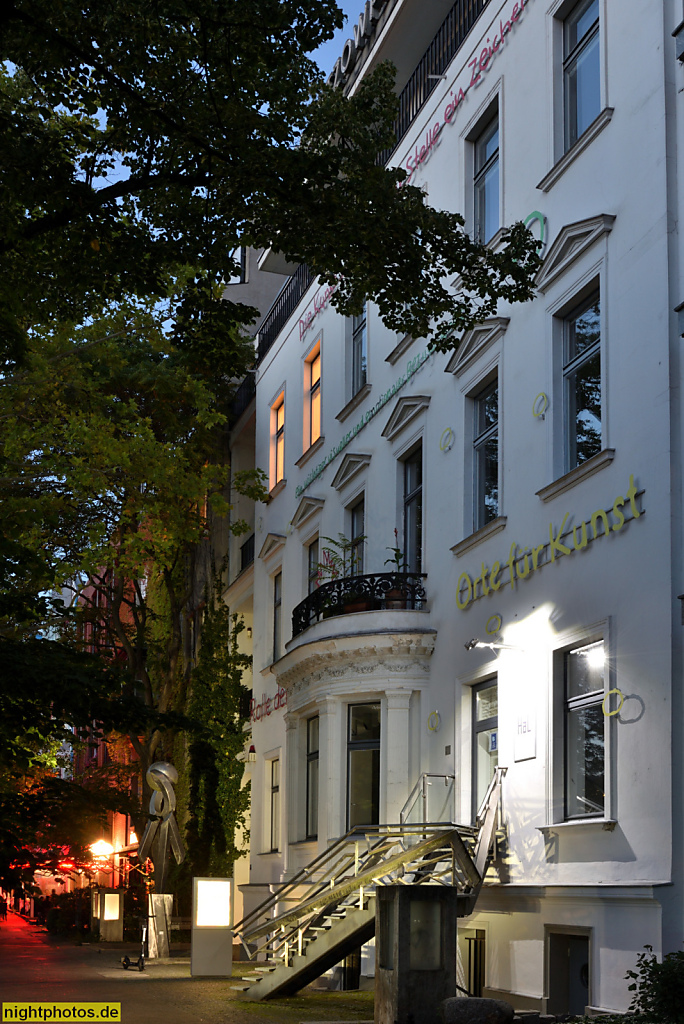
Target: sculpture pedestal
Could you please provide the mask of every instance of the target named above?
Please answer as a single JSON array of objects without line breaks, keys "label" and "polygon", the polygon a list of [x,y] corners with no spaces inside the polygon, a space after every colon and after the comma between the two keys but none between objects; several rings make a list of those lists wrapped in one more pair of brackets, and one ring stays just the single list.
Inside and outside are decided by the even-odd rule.
[{"label": "sculpture pedestal", "polygon": [[173,896],[169,894],[151,894],[148,899],[148,959],[168,958],[170,954],[170,939],[171,921],[173,906]]}]

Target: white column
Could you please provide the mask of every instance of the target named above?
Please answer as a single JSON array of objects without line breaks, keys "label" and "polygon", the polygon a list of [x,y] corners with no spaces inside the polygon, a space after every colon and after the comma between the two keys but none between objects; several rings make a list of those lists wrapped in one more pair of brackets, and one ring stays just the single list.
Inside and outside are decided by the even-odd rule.
[{"label": "white column", "polygon": [[410,782],[408,775],[409,765],[409,710],[411,691],[407,690],[387,691],[387,725],[384,738],[380,739],[386,751],[385,763],[386,767],[385,800],[385,813],[381,815],[381,820],[387,823],[398,823],[400,812],[409,794]]},{"label": "white column", "polygon": [[345,831],[344,808],[344,795],[346,791],[346,776],[341,745],[341,703],[333,698],[327,698],[319,705],[319,797],[318,820],[318,849],[320,853],[327,847],[328,839],[340,836]]},{"label": "white column", "polygon": [[297,772],[298,764],[297,731],[298,721],[296,717],[286,712],[285,717],[285,742],[281,764],[281,841],[283,860],[283,873],[286,878],[289,872],[289,843],[297,841],[299,837],[298,833],[299,811],[299,801]]}]

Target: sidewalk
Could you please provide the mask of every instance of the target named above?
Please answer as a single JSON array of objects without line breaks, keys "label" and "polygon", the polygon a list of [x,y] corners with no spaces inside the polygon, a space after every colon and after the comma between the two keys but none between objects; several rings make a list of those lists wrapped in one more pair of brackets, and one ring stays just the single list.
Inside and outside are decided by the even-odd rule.
[{"label": "sidewalk", "polygon": [[[294,997],[257,1003],[247,1001],[242,993],[232,990],[228,979],[191,979],[189,957],[175,956],[166,962],[148,961],[144,972],[122,969],[120,960],[126,954],[137,958],[140,945],[132,944],[109,948],[104,944],[78,946],[58,941],[17,915],[10,913],[6,922],[0,923],[0,1002],[120,1002],[122,1024],[292,1024],[307,1022],[356,1022],[373,1020],[373,993],[305,991]],[[233,974],[240,976],[242,967],[236,963]]]}]

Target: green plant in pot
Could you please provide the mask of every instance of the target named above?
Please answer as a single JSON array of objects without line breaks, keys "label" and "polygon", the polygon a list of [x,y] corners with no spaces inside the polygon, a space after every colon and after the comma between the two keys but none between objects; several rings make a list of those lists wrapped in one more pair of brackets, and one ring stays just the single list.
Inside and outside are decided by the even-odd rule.
[{"label": "green plant in pot", "polygon": [[[359,545],[366,539],[364,534],[351,540],[340,532],[337,539],[326,537],[321,538],[328,543],[322,548],[323,560],[317,563],[318,577],[318,584],[344,578],[352,578],[358,574],[359,562]],[[322,612],[324,617],[345,612],[368,610],[372,607],[372,599],[360,590],[356,592],[352,587],[346,591],[342,603],[332,596]]]},{"label": "green plant in pot", "polygon": [[[395,574],[406,574],[408,571],[408,565],[405,560],[403,550],[398,544],[398,530],[394,528],[395,546],[388,546],[385,548],[392,553],[392,557],[385,560],[384,564],[393,566],[392,572]],[[393,587],[387,591],[385,597],[387,609],[405,609],[406,605],[406,598],[405,593],[400,587]]]}]

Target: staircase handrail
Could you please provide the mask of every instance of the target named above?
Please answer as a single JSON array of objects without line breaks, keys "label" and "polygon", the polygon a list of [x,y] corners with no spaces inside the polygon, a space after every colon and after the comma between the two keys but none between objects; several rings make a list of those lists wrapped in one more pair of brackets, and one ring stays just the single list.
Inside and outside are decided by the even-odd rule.
[{"label": "staircase handrail", "polygon": [[425,821],[427,810],[427,799],[426,780],[430,778],[437,778],[444,779],[446,784],[448,780],[455,780],[455,774],[422,772],[413,788],[400,812],[400,823],[404,825],[409,814],[418,795],[418,791],[422,790],[424,805],[423,812]]},{"label": "staircase handrail", "polygon": [[452,826],[449,831],[433,834],[412,847],[386,859],[377,861],[363,871],[329,888],[324,887],[298,904],[297,908],[286,911],[244,934],[245,938],[256,939],[288,924],[294,923],[321,905],[321,895],[325,893],[325,904],[337,903],[357,889],[389,874],[410,859],[427,854],[448,842],[452,847],[453,855],[469,884],[474,887],[479,883],[480,877],[474,870],[473,861],[465,846],[457,828]]},{"label": "staircase handrail", "polygon": [[475,868],[482,879],[484,875],[486,862],[496,829],[496,822],[499,811],[502,781],[507,772],[507,767],[497,766],[477,814],[477,823],[479,830],[474,854]]}]

